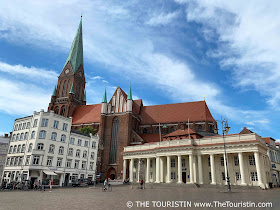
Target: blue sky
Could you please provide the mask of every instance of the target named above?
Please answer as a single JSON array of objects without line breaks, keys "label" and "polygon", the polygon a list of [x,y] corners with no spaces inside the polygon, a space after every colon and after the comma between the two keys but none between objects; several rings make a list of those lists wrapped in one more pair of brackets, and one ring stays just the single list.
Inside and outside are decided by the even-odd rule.
[{"label": "blue sky", "polygon": [[80,20],[80,14],[83,13],[84,65],[86,76],[87,104],[100,103],[106,86],[109,98],[118,85],[127,92],[131,82],[134,99],[142,98],[145,105],[163,104],[203,100],[205,95],[207,103],[215,119],[220,119],[221,115],[228,119],[231,129],[230,133],[237,133],[245,126],[262,136],[270,136],[276,139],[280,139],[278,120],[280,116],[279,110],[280,96],[280,24],[279,1],[194,1],[188,0],[150,1],[146,0],[114,1],[63,0],[57,1],[28,1],[6,1],[1,3],[0,12],[0,118],[0,134],[12,131],[14,119],[28,115],[43,108],[46,110],[54,87],[65,62]]}]

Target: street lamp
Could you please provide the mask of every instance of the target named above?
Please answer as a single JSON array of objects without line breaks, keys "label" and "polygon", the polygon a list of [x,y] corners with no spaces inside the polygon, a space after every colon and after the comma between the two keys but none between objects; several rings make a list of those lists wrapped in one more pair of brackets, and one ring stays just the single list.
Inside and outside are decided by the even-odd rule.
[{"label": "street lamp", "polygon": [[[229,131],[230,127],[229,128],[227,119],[223,119],[221,116],[221,120],[216,120],[221,123],[222,127],[223,135],[224,149],[225,163],[227,175],[226,179],[227,179],[228,192],[231,192],[230,179],[228,169],[228,163],[227,158],[226,147],[224,135],[227,135]],[[215,129],[216,133],[218,133],[218,129],[217,128]]]}]

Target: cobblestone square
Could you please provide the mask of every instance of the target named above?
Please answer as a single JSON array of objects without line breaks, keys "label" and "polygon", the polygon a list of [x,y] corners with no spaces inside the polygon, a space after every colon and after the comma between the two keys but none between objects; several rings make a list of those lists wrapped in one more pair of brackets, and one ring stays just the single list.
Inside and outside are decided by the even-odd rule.
[{"label": "cobblestone square", "polygon": [[[280,189],[263,190],[251,189],[233,189],[233,193],[225,193],[225,190],[220,188],[204,188],[164,187],[154,188],[148,187],[143,190],[137,189],[135,185],[131,190],[131,185],[121,186],[113,186],[112,192],[102,192],[100,184],[97,188],[88,187],[80,188],[59,188],[55,189],[51,192],[47,191],[43,192],[37,191],[0,191],[0,209],[68,209],[66,210],[75,209],[144,209],[148,208],[157,209],[174,209],[171,207],[164,207],[167,205],[165,201],[170,201],[169,205],[175,205],[170,202],[181,201],[187,201],[187,207],[181,206],[182,208],[195,209],[225,209],[220,206],[216,206],[205,208],[194,207],[195,202],[209,202],[214,205],[213,201],[217,201],[222,202],[229,201],[237,203],[242,201],[245,202],[272,202],[272,208],[247,208],[250,209],[280,209]],[[153,206],[153,201],[161,201],[156,203]],[[239,208],[225,208],[228,209],[241,209]],[[127,207],[127,203],[132,206]]]}]

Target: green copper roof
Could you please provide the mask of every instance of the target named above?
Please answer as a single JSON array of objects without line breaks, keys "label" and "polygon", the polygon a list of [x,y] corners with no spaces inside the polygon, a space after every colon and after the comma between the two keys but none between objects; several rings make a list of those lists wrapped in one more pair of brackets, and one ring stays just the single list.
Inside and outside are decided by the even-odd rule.
[{"label": "green copper roof", "polygon": [[86,91],[84,91],[83,101],[86,101]]},{"label": "green copper roof", "polygon": [[65,67],[68,62],[69,60],[71,65],[74,74],[75,73],[76,73],[78,69],[82,64],[83,66],[83,47],[82,30],[82,20],[81,18],[80,22],[76,35],[73,42],[69,53],[67,59],[63,68]]},{"label": "green copper roof", "polygon": [[69,93],[71,94],[75,94],[74,93],[73,82]]},{"label": "green copper roof", "polygon": [[55,85],[55,88],[54,88],[52,96],[56,96],[56,90],[57,90]]},{"label": "green copper roof", "polygon": [[102,103],[107,103],[107,99],[106,90],[105,88],[105,92],[103,98]]},{"label": "green copper roof", "polygon": [[130,84],[129,92],[127,98],[127,100],[132,100],[132,95],[131,86]]}]

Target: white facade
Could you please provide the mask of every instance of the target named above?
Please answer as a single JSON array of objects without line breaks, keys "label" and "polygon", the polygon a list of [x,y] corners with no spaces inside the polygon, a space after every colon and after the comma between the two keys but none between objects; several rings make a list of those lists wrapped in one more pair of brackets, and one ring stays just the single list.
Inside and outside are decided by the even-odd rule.
[{"label": "white facade", "polygon": [[1,183],[3,173],[2,175],[2,173],[5,166],[5,163],[7,155],[9,143],[9,140],[10,138],[6,136],[4,137],[0,137],[0,185]]},{"label": "white facade", "polygon": [[[224,155],[224,143],[222,136],[215,136],[211,137],[205,137],[201,139],[185,139],[159,142],[155,143],[149,143],[142,145],[131,146],[125,147],[123,155],[124,159],[123,167],[123,172],[130,171],[124,174],[123,179],[129,178],[129,180],[138,182],[141,178],[147,183],[151,182],[158,183],[191,183],[221,185],[226,184],[227,173]],[[259,186],[262,188],[267,188],[270,181],[270,164],[266,146],[264,141],[259,135],[254,134],[231,135],[225,136],[226,148],[230,181],[232,185]]]},{"label": "white facade", "polygon": [[279,187],[280,185],[280,149],[276,147],[275,142],[275,140],[271,139],[269,139],[269,144],[267,144],[268,149],[267,154],[269,156],[271,164],[271,181],[273,186],[275,187]]},{"label": "white facade", "polygon": [[53,111],[49,112],[45,112],[42,109],[40,112],[36,112],[31,116],[26,117],[15,120],[14,129],[12,134],[4,172],[4,179],[8,181],[12,181],[29,180],[33,183],[36,179],[41,181],[41,183],[48,182],[49,179],[54,179],[54,185],[62,186],[70,184],[72,179],[79,178],[84,178],[95,179],[98,145],[99,137],[80,133],[76,131],[71,130],[72,119],[55,114]]}]

